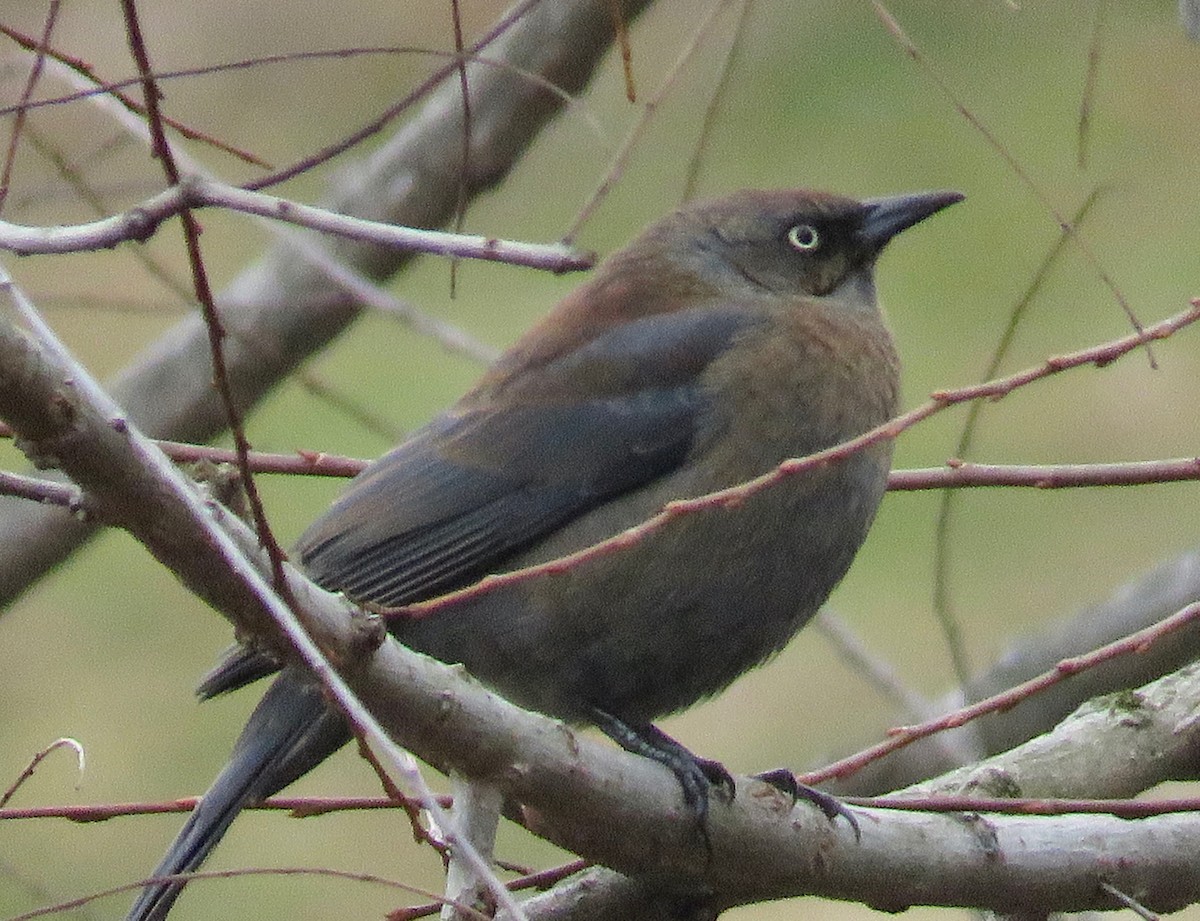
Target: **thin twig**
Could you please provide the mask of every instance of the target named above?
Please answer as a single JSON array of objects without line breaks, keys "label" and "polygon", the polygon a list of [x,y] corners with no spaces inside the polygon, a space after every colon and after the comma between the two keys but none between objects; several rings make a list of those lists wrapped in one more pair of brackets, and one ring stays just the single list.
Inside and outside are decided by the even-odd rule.
[{"label": "thin twig", "polygon": [[936,713],[932,701],[906,685],[891,661],[874,653],[843,619],[826,607],[822,609],[812,622],[812,626],[830,642],[841,657],[848,662],[854,672],[863,676],[867,682],[905,714],[904,718],[923,720],[933,717]]},{"label": "thin twig", "polygon": [[[246,552],[227,528],[233,528],[233,521],[219,527],[210,508],[178,470],[127,418],[89,372],[71,354],[22,291],[0,267],[0,290],[6,292],[29,329],[22,334],[33,341],[46,357],[56,379],[69,378],[72,396],[81,403],[75,412],[102,418],[107,429],[120,433],[125,458],[145,479],[152,480],[154,500],[185,520],[207,556],[218,559],[241,603],[261,617],[265,616],[325,690],[359,737],[366,736],[416,794],[433,819],[445,828],[446,816],[411,755],[393,742],[374,715],[369,712],[324,655],[289,605],[285,604],[245,553],[259,551],[257,545]],[[499,903],[519,921],[525,921],[523,912],[497,879],[491,889]],[[475,861],[482,876],[490,871],[466,841],[453,841],[467,859]],[[135,535],[154,549],[163,549],[163,539],[139,525]],[[9,339],[22,338],[13,327]]]},{"label": "thin twig", "polygon": [[0,210],[6,202],[17,152],[26,122],[30,100],[44,70],[47,52],[60,9],[60,0],[52,0],[48,5],[41,36],[33,49],[34,61],[16,106],[9,144],[0,173]]},{"label": "thin twig", "polygon": [[365,760],[375,773],[388,799],[404,811],[409,822],[414,841],[419,844],[428,844],[441,854],[445,852],[445,844],[432,836],[422,823],[421,816],[421,803],[405,795],[391,778],[386,767],[373,751],[365,738],[358,736],[358,755]]},{"label": "thin twig", "polygon": [[[934,534],[932,607],[946,643],[956,680],[960,686],[965,686],[973,674],[950,597],[949,574],[951,543],[951,525],[957,494],[948,489],[940,498]],[[1008,321],[982,376],[983,380],[991,379],[998,374],[1016,338],[1016,334],[1030,307],[1066,246],[1068,234],[1063,230],[1048,250],[1029,283],[1010,311]],[[984,401],[976,401],[969,406],[954,454],[955,459],[969,456],[984,405]],[[1093,188],[1073,217],[1072,226],[1080,226],[1096,199],[1099,188]]]},{"label": "thin twig", "polygon": [[1096,0],[1096,6],[1091,39],[1088,51],[1085,83],[1080,102],[1077,132],[1077,165],[1080,170],[1086,170],[1088,163],[1088,146],[1091,134],[1091,117],[1094,101],[1099,70],[1104,24],[1107,8],[1106,0]]},{"label": "thin twig", "polygon": [[737,15],[730,44],[722,61],[721,71],[706,108],[688,164],[684,172],[685,178],[681,200],[686,203],[694,198],[698,184],[703,154],[716,127],[734,70],[742,49],[753,0],[743,0]]},{"label": "thin twig", "polygon": [[[1149,485],[1200,480],[1200,457],[1111,463],[1042,465],[1006,465],[949,461],[946,467],[897,470],[891,472],[887,489],[894,491],[913,491],[972,488],[1030,488],[1043,490]],[[251,450],[248,460],[255,473],[343,478],[353,478],[371,462],[366,460],[318,452],[270,453]],[[86,496],[76,487],[56,481],[0,471],[0,493],[89,513]],[[206,461],[222,464],[236,464],[236,452],[231,449],[158,440],[155,444],[176,462]],[[0,422],[0,437],[11,437],[11,431]]]},{"label": "thin twig", "polygon": [[609,6],[616,38],[616,44],[620,50],[626,97],[631,104],[636,103],[637,99],[636,83],[634,79],[632,59],[632,47],[627,23],[620,6],[620,0],[609,0]]},{"label": "thin twig", "polygon": [[1200,619],[1200,601],[1186,607],[1157,623],[1083,655],[1061,660],[1054,669],[1004,691],[933,720],[913,726],[898,727],[889,731],[888,739],[818,770],[799,776],[802,783],[815,784],[834,778],[844,778],[888,754],[933,734],[960,727],[984,715],[1009,709],[1032,696],[1069,678],[1076,674],[1123,655],[1141,653],[1157,640]]},{"label": "thin twig", "polygon": [[[140,77],[114,83],[106,83],[96,76],[93,68],[84,60],[63,53],[47,46],[0,22],[0,33],[7,37],[26,50],[57,62],[74,73],[100,85],[90,92],[111,94],[126,110],[145,117],[146,108],[127,95],[119,92],[120,88],[140,84]],[[167,118],[163,121],[185,138],[201,141],[253,165],[270,170],[270,164],[248,152],[224,143],[215,138],[172,119]],[[72,96],[33,100],[19,107],[0,107],[0,115],[8,114],[15,109],[26,111],[45,106],[61,104],[79,98],[82,94],[72,94]]]},{"label": "thin twig", "polygon": [[[398,434],[395,428],[365,406],[330,385],[311,369],[302,367],[296,370],[293,377],[305,391],[336,409],[368,431],[388,440],[397,440]],[[27,142],[50,163],[75,194],[99,218],[108,213],[108,208],[87,182],[82,171],[64,157],[35,131],[27,127],[24,136]],[[144,271],[178,299],[182,306],[195,307],[190,290],[159,262],[149,247],[127,248],[125,252],[141,265]],[[262,347],[255,337],[246,335],[241,329],[234,329],[231,334],[245,349],[261,352]],[[278,224],[263,220],[263,225],[278,232]],[[124,128],[131,127],[124,119],[117,119]],[[135,131],[136,136],[141,139],[146,132]],[[144,122],[138,122],[138,128],[144,128]],[[110,300],[107,306],[110,310],[114,309]],[[177,161],[186,162],[186,158],[178,157]],[[77,303],[79,298],[72,298],[71,303]],[[95,159],[88,161],[94,167]]]},{"label": "thin twig", "polygon": [[[80,908],[100,899],[130,891],[139,890],[149,885],[174,881],[190,882],[209,880],[219,880],[251,876],[311,876],[344,880],[377,885],[418,895],[424,898],[441,899],[442,897],[419,887],[373,874],[352,872],[324,867],[253,867],[223,870],[199,871],[153,877],[95,892],[84,896],[9,917],[4,921],[27,921]],[[468,906],[463,906],[463,910],[482,921],[490,921],[487,917]]]},{"label": "thin twig", "polygon": [[[439,68],[413,90],[366,125],[342,139],[299,161],[272,174],[246,184],[245,188],[249,190],[260,190],[280,184],[329,161],[378,133],[439,85],[457,66],[457,55],[454,60]],[[542,0],[524,0],[505,14],[487,34],[472,46],[471,53],[478,54],[505,33]]]},{"label": "thin twig", "polygon": [[[508,883],[509,890],[516,891],[533,888],[540,890],[547,889],[564,879],[582,871],[592,865],[589,861],[575,860],[563,865],[545,870],[527,874]],[[443,905],[437,901],[423,905],[406,907],[391,911],[385,916],[387,921],[412,921],[438,913]]]},{"label": "thin twig", "polygon": [[[241,482],[258,536],[270,559],[276,589],[285,600],[290,600],[283,567],[286,556],[274,535],[248,459],[251,447],[243,425],[242,413],[236,402],[227,367],[224,344],[226,334],[217,307],[200,247],[200,226],[190,207],[185,204],[179,213],[194,292],[199,303],[208,333],[214,383],[234,442]],[[159,108],[160,92],[154,77],[148,49],[141,31],[141,25],[135,0],[121,0],[129,46],[142,81],[148,124],[152,139],[152,155],[160,161],[169,184],[176,187],[181,181],[181,174],[166,135]]]},{"label": "thin twig", "polygon": [[[451,353],[459,354],[478,362],[490,362],[498,351],[475,338],[459,327],[433,317],[387,291],[364,274],[336,258],[327,247],[311,236],[293,231],[268,218],[255,216],[267,231],[286,244],[307,263],[364,306],[399,318],[420,335],[428,336]],[[149,140],[144,120],[135,119],[125,108],[111,104],[107,96],[97,96],[97,104],[107,107],[122,127],[138,138]],[[175,151],[177,162],[184,163],[189,176],[206,178],[218,187],[222,185],[202,164],[188,157],[185,150]],[[69,72],[68,77],[78,81],[82,79]]]},{"label": "thin twig", "polygon": [[1136,900],[1131,896],[1117,888],[1107,881],[1102,880],[1099,886],[1125,907],[1133,911],[1146,921],[1159,921],[1160,916]]},{"label": "thin twig", "polygon": [[589,197],[562,238],[564,244],[571,245],[584,226],[607,197],[624,172],[633,153],[664,99],[675,86],[685,66],[701,46],[718,17],[726,0],[715,0],[708,13],[701,22],[653,96],[643,104],[643,112],[627,134],[611,165]]},{"label": "thin twig", "polygon": [[[451,8],[460,92],[462,119],[462,128],[458,187],[454,218],[454,232],[461,233],[465,225],[466,209],[468,197],[468,175],[470,166],[471,142],[471,111],[470,92],[461,16],[460,0],[451,0]],[[450,259],[450,297],[455,298],[458,267],[458,260]]]},{"label": "thin twig", "polygon": [[[562,99],[569,107],[584,107],[586,124],[602,139],[605,131],[596,117],[587,111],[585,103],[542,75],[508,62],[465,51],[461,54],[440,49],[398,45],[300,51],[240,59],[236,61],[197,67],[154,71],[158,83],[273,65],[325,60],[341,60],[358,57],[408,55],[425,56],[493,68],[517,75]],[[68,72],[90,85],[74,92],[30,101],[24,108],[29,111],[45,107],[59,106],[98,96],[111,96],[120,102],[124,110],[140,117],[145,117],[145,107],[120,92],[124,88],[141,84],[137,77],[113,81],[102,81],[85,62],[49,48],[46,55]],[[185,138],[201,141],[254,165],[270,170],[271,164],[256,156],[166,117],[163,122]],[[0,23],[0,34],[8,35],[29,51],[37,50],[36,41]],[[19,109],[16,105],[0,106],[0,116],[12,114]],[[444,72],[449,73],[454,64]]]},{"label": "thin twig", "polygon": [[[1061,229],[1071,237],[1103,283],[1107,286],[1135,331],[1142,332],[1143,326],[1122,292],[1081,234],[1071,224],[994,132],[958,98],[951,87],[931,65],[880,0],[874,0],[874,6],[878,16],[900,44],[902,49],[920,66],[958,111],[1001,157],[1021,183],[1031,192],[1042,207],[1051,214]],[[1157,367],[1152,349],[1145,343],[1148,359],[1152,368]]]},{"label": "thin twig", "polygon": [[[172,800],[79,805],[75,804],[27,807],[11,807],[0,809],[0,821],[30,819],[62,818],[77,823],[92,823],[133,816],[185,813],[193,811],[200,801],[200,797],[183,797]],[[290,817],[301,819],[348,811],[370,811],[403,808],[404,802],[419,804],[411,797],[401,797],[401,801],[388,797],[289,797],[277,796],[245,806],[246,810],[281,811],[289,813]],[[448,796],[437,797],[440,806],[447,808],[452,804]]]},{"label": "thin twig", "polygon": [[69,748],[75,752],[81,782],[86,768],[86,755],[82,744],[73,738],[64,737],[56,740],[48,746],[35,754],[30,761],[14,781],[0,796],[0,809],[3,809],[25,782],[31,778],[42,761],[53,752],[61,748]]}]

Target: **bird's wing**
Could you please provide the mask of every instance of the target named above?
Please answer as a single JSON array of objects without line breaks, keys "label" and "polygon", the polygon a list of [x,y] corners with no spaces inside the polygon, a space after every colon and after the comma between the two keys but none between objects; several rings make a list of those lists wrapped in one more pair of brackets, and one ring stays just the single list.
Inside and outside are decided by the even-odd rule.
[{"label": "bird's wing", "polygon": [[531,543],[599,503],[658,478],[681,464],[701,427],[713,425],[701,374],[755,318],[749,312],[709,307],[650,316],[612,328],[556,359],[509,377],[493,392],[477,391],[368,468],[297,543],[306,569],[319,584],[360,600],[389,605],[403,604],[473,580]]}]

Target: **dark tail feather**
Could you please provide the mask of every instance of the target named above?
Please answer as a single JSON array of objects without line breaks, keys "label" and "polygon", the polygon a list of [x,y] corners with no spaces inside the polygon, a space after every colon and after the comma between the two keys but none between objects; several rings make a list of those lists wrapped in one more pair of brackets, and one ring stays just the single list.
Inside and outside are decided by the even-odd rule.
[{"label": "dark tail feather", "polygon": [[[269,689],[251,717],[236,744],[230,759],[192,814],[153,875],[159,876],[192,871],[200,866],[244,806],[270,796],[302,776],[347,742],[351,738],[343,718],[326,705],[320,687],[298,673],[287,668]],[[183,882],[147,885],[127,916],[127,921],[163,921],[184,886]]]}]

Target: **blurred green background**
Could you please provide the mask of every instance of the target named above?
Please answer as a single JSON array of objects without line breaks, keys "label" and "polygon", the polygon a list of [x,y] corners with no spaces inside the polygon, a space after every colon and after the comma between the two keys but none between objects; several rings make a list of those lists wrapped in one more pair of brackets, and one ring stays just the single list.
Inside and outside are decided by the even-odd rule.
[{"label": "blurred green background", "polygon": [[[878,281],[906,364],[905,403],[979,378],[1016,302],[1059,231],[1055,219],[883,27],[869,3],[756,2],[701,162],[700,192],[803,184],[864,196],[940,187],[963,189],[969,201],[899,240],[882,260]],[[1087,164],[1079,167],[1077,128],[1097,3],[897,0],[888,6],[959,100],[986,123],[1050,201],[1069,215],[1094,187],[1101,193],[1084,230],[1093,251],[1146,323],[1177,312],[1200,291],[1200,47],[1185,40],[1171,0],[1105,4]],[[89,761],[80,787],[70,757],[56,753],[18,795],[13,805],[157,800],[200,793],[217,771],[256,693],[196,706],[192,688],[231,634],[125,534],[107,533],[0,616],[0,789],[14,779],[34,752],[63,735],[82,741]],[[1108,593],[1152,564],[1195,543],[1195,483],[1129,489],[972,491],[961,495],[952,538],[951,591],[973,663],[983,666],[1021,633]],[[1158,371],[1139,353],[1103,370],[1080,369],[986,407],[973,459],[1015,463],[1113,461],[1197,454],[1198,331],[1158,345]],[[895,713],[812,632],[722,696],[663,724],[692,748],[742,773],[782,765],[804,769],[878,738]],[[349,132],[399,97],[432,66],[427,58],[380,56],[259,68],[165,84],[169,114],[284,165]],[[449,4],[324,3],[143,0],[143,29],[160,70],[317,48],[401,45],[453,48]],[[936,697],[953,683],[930,603],[936,493],[893,494],[833,606],[919,691]],[[468,231],[550,242],[562,233],[598,182],[642,105],[630,105],[612,58],[588,94],[548,130],[508,182],[468,211]],[[128,246],[108,254],[3,261],[97,375],[110,375],[182,315],[179,300],[141,266]],[[80,826],[56,820],[0,823],[0,917],[133,880],[150,871],[182,820],[171,815]],[[675,203],[736,19],[726,12],[661,107],[614,191],[582,233],[580,244],[606,253]],[[210,865],[324,865],[391,876],[438,891],[442,868],[431,853],[412,844],[402,815],[354,814],[299,821],[256,813],[241,817]],[[418,425],[457,396],[480,371],[383,316],[368,316],[311,366],[401,431]],[[508,343],[578,280],[483,263],[462,263],[451,299],[447,264],[429,258],[397,280],[395,292],[498,347]],[[1006,371],[1127,333],[1129,323],[1079,249],[1071,245],[1028,311]],[[171,917],[180,921],[230,914],[277,918],[374,917],[404,901],[395,892],[323,879],[261,877],[195,885]],[[75,164],[115,210],[158,189],[161,172],[94,107],[78,104],[35,114],[32,129]],[[248,420],[255,447],[377,456],[389,443],[289,383]],[[663,1],[633,28],[633,68],[643,100],[653,95],[708,4]],[[133,73],[113,3],[76,0],[64,7],[54,42],[113,78]],[[41,154],[23,148],[4,216],[42,224],[91,216]],[[218,290],[268,239],[244,217],[205,212],[204,252]],[[263,488],[277,533],[292,540],[338,489],[338,482],[264,477]],[[938,465],[953,453],[966,411],[943,414],[899,439],[897,467]],[[346,750],[296,787],[302,793],[376,793],[372,773]],[[807,899],[740,910],[738,918],[866,918],[868,909]],[[172,225],[140,250],[184,280],[181,240]],[[507,827],[501,855],[541,867],[561,856]],[[16,101],[29,61],[0,44],[3,100]],[[44,3],[8,0],[0,21],[38,33]],[[505,5],[464,0],[468,37],[480,34]],[[253,171],[197,144],[188,149],[228,178],[249,178]],[[295,180],[280,193],[311,201],[329,180],[330,169]],[[121,895],[81,910],[83,918],[121,917],[129,899]],[[24,470],[23,459],[4,443],[0,462]]]}]

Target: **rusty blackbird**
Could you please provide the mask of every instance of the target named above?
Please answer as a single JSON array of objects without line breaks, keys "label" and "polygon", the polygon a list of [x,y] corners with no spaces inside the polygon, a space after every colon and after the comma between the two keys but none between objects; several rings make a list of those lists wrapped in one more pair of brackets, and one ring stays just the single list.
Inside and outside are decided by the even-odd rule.
[{"label": "rusty blackbird", "polygon": [[[899,363],[877,302],[873,274],[876,257],[893,236],[962,198],[956,192],[931,192],[862,201],[808,190],[750,191],[680,207],[612,256],[506,353],[459,402],[365,470],[297,543],[297,556],[316,583],[360,601],[397,606],[460,587],[485,575],[559,557],[630,528],[675,499],[698,496],[763,474],[787,458],[817,452],[875,427],[897,412]],[[686,800],[702,816],[711,783],[728,779],[720,765],[698,758],[654,726],[652,721],[713,694],[781,648],[810,619],[846,572],[865,537],[885,489],[892,446],[885,440],[822,468],[788,478],[738,504],[684,516],[632,546],[557,573],[457,602],[420,619],[395,621],[391,629],[402,643],[447,662],[456,662],[516,703],[574,723],[595,724],[626,748],[661,762],[677,774]],[[269,796],[312,768],[350,738],[343,720],[297,667],[287,667],[267,691],[221,773],[155,873],[159,875],[197,868],[245,803]],[[200,689],[206,697],[235,688],[278,668],[260,653],[245,650],[218,668]],[[147,886],[129,916],[137,921],[164,918],[181,886]]]}]

